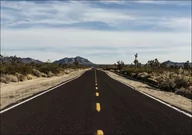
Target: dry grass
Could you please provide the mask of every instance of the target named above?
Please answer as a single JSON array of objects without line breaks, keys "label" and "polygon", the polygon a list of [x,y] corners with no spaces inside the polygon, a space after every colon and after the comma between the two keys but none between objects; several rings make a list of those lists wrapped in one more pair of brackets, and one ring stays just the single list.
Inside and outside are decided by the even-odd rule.
[{"label": "dry grass", "polygon": [[[161,90],[179,93],[186,93],[181,95],[183,95],[189,97],[189,98],[192,97],[192,92],[191,88],[192,86],[192,79],[190,70],[179,69],[174,71],[170,71],[154,72],[156,71],[150,72],[143,72],[143,70],[140,71],[138,68],[137,72],[124,71],[120,71],[120,73],[126,76],[130,76],[137,79],[142,80],[142,81],[150,83],[154,85],[157,85]],[[138,72],[139,71],[141,72]]]},{"label": "dry grass", "polygon": [[33,69],[33,74],[38,77],[47,77],[47,75],[46,74],[39,71],[40,70]]},{"label": "dry grass", "polygon": [[18,76],[13,75],[1,74],[0,81],[3,83],[16,82],[18,82],[19,81],[17,77]]}]

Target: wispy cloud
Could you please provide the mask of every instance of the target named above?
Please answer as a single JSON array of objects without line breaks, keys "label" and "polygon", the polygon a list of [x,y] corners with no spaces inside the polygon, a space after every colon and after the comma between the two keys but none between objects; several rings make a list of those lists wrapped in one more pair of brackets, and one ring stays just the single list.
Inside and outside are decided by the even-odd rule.
[{"label": "wispy cloud", "polygon": [[[175,15],[172,12],[171,15],[174,15],[170,17],[170,10],[166,8],[158,17],[153,13],[157,12],[160,13],[159,11],[154,9],[152,10],[145,10],[149,7],[135,5],[133,2],[126,2],[126,9],[122,9],[118,7],[111,9],[104,8],[106,5],[102,8],[98,6],[94,7],[99,2],[88,2],[84,1],[84,2],[69,1],[65,2],[57,1],[51,1],[43,3],[37,3],[32,1],[28,2],[24,1],[15,2],[11,2],[3,1],[1,3],[2,7],[1,19],[2,17],[2,27],[10,28],[25,27],[23,28],[30,27],[67,27],[94,28],[96,27],[90,27],[90,25],[95,26],[99,26],[95,28],[103,30],[103,27],[108,27],[108,29],[121,30],[129,30],[133,27],[136,29],[145,29],[146,25],[154,24],[160,30],[166,28],[169,21],[174,23],[175,22],[180,25],[172,25],[169,30],[175,30],[183,28],[185,29],[185,26],[189,26],[190,20],[190,16],[183,16],[186,18],[184,22],[182,17],[178,16],[180,15]],[[152,30],[155,28],[153,27],[147,29]],[[116,5],[117,4],[113,2],[112,5]],[[141,10],[137,10],[137,8],[141,8]],[[136,27],[138,23],[140,27]],[[144,17],[143,14],[147,14]],[[160,22],[160,25],[156,22]],[[177,20],[175,21],[175,17]]]},{"label": "wispy cloud", "polygon": [[[142,55],[141,61],[146,62],[149,58],[158,57],[161,61],[171,59],[177,61],[182,61],[189,60],[190,56],[190,48],[191,42],[190,38],[191,34],[191,4],[189,3],[173,1],[172,2],[166,1],[122,1],[94,1],[93,2],[89,1],[1,1],[1,38],[2,52],[11,55],[27,55],[44,60],[49,56],[53,55],[50,59],[54,60],[62,57],[79,55],[90,58],[97,63],[114,63],[116,60],[121,59],[128,63],[132,62],[132,55],[137,52]],[[178,58],[178,52],[180,55]]]},{"label": "wispy cloud", "polygon": [[[170,59],[174,60],[178,59],[182,60],[182,58],[187,59],[191,53],[186,51],[190,49],[191,40],[190,42],[190,35],[186,33],[158,32],[123,32],[119,31],[119,32],[92,30],[63,29],[31,29],[27,30],[21,30],[2,30],[2,41],[1,39],[2,47],[2,51],[7,52],[15,52],[24,51],[28,55],[27,51],[32,52],[41,52],[41,55],[39,56],[42,60],[46,60],[50,56],[49,59],[53,60],[52,56],[46,54],[49,53],[57,53],[62,54],[65,56],[79,55],[88,57],[92,58],[96,56],[101,58],[101,63],[105,63],[108,61],[112,62],[116,57],[120,59],[125,59],[126,62],[131,62],[131,59],[128,59],[136,52],[148,56],[147,58],[153,57],[161,55],[161,56],[166,57],[165,53],[171,53]],[[103,57],[96,54],[100,54],[104,55],[104,53],[113,55],[114,59],[110,59],[110,57]],[[60,55],[57,55],[53,57],[59,59]],[[181,52],[181,48],[185,48],[185,51]],[[182,53],[182,57],[178,56],[178,52],[181,56]],[[147,61],[147,59],[144,59],[143,62]],[[17,48],[17,51],[13,50]],[[32,55],[36,58],[37,56]]]}]

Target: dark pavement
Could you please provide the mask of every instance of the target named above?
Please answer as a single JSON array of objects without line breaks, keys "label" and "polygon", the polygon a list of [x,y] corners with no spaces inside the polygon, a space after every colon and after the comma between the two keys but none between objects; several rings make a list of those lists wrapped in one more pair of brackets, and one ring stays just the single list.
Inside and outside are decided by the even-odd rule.
[{"label": "dark pavement", "polygon": [[[91,70],[86,72],[79,78],[49,92],[1,114],[0,113],[1,123],[1,134],[68,134],[72,135],[83,134],[96,134],[98,130],[103,130],[104,135],[109,134],[144,135],[160,134],[165,135],[192,134],[192,119],[144,95],[110,78],[103,72],[97,70],[96,73],[98,90],[96,90],[95,77],[95,71]],[[99,113],[96,109],[96,103],[100,103],[101,109]],[[100,96],[95,96],[97,91]]]}]

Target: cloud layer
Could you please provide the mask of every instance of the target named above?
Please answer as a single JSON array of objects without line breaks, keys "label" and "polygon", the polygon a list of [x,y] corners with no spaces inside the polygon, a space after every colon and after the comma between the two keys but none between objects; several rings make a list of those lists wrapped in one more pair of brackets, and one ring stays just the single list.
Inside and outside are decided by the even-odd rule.
[{"label": "cloud layer", "polygon": [[144,63],[149,59],[158,58],[162,61],[169,59],[176,61],[183,61],[190,60],[191,38],[190,39],[191,27],[191,3],[187,2],[173,2],[163,1],[159,2],[149,1],[112,1],[114,2],[105,1],[98,2],[82,1],[84,2],[76,1],[1,1],[1,37],[2,53],[6,53],[8,55],[18,55],[24,57],[30,56],[44,61],[48,59],[55,60],[66,56],[70,57],[78,55],[86,57],[96,63],[113,63],[119,60],[123,60],[127,63],[131,63],[133,58],[133,53],[139,53],[140,61]]}]

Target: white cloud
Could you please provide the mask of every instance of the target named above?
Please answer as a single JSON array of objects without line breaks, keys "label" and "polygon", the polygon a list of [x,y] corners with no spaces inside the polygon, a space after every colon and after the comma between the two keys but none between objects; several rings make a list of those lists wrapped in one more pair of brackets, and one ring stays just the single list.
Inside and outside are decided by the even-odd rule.
[{"label": "white cloud", "polygon": [[[161,11],[144,7],[139,10],[129,6],[125,9],[117,8],[104,8],[107,4],[103,7],[95,6],[93,2],[81,2],[73,1],[69,2],[51,1],[43,3],[39,3],[22,1],[17,2],[9,1],[1,1],[2,10],[1,15],[1,22],[2,26],[1,33],[1,41],[2,53],[5,53],[9,55],[17,55],[23,57],[29,56],[35,58],[45,61],[48,59],[55,60],[64,57],[70,57],[78,55],[86,57],[97,63],[113,63],[117,60],[123,60],[127,63],[131,63],[133,58],[132,59],[134,53],[138,52],[140,61],[144,63],[149,59],[159,58],[161,62],[168,59],[175,61],[185,61],[190,59],[191,31],[191,16],[177,15],[176,9],[171,12],[166,9],[160,10]],[[87,21],[102,22],[114,27],[121,27],[123,31],[117,31],[113,30],[107,31],[103,29],[92,30],[88,29],[64,28],[29,28],[28,29],[22,28],[12,29],[11,26],[16,26],[26,24],[30,24],[35,25],[39,23],[46,24],[70,24],[80,22],[85,22]],[[137,30],[133,28],[132,30],[126,29],[126,27],[134,27],[139,25],[142,29]],[[105,2],[106,3],[122,5],[122,1]],[[150,31],[152,27],[156,27],[156,30]],[[154,1],[147,1],[147,3],[154,3]],[[150,30],[145,29],[147,25]]]},{"label": "white cloud", "polygon": [[[138,24],[141,26],[145,27],[146,24],[153,24],[158,26],[156,27],[166,27],[170,28],[174,30],[186,30],[189,28],[191,17],[178,17],[174,16],[170,17],[170,16],[166,17],[166,11],[161,14],[165,17],[150,14],[157,12],[149,9],[148,10],[144,9],[139,10],[135,10],[129,6],[127,6],[127,9],[113,8],[113,9],[97,7],[93,6],[95,2],[79,2],[75,1],[67,2],[54,1],[41,4],[39,4],[32,2],[21,1],[17,2],[11,2],[3,1],[1,3],[3,8],[1,14],[2,23],[2,27],[8,28],[14,26],[20,25],[20,26],[28,24],[34,27],[38,24],[47,24],[60,25],[85,22],[88,21],[103,22],[110,26],[123,29],[123,27],[131,27],[131,25]],[[152,3],[157,1],[136,1],[139,2],[150,2]],[[118,3],[123,1],[117,1]]]},{"label": "white cloud", "polygon": [[163,19],[164,21],[159,22],[159,25],[162,26],[169,28],[177,28],[177,29],[191,32],[191,18],[184,18],[180,17],[182,18],[167,18]]},{"label": "white cloud", "polygon": [[[147,57],[141,62],[145,62],[146,60],[156,56],[160,57],[164,60],[169,59],[171,58],[174,60],[184,60],[188,59],[189,52],[187,53],[186,51],[191,44],[190,38],[190,34],[186,33],[182,33],[152,32],[116,32],[100,31],[73,29],[30,29],[26,30],[2,30],[1,41],[2,48],[2,52],[8,53],[10,49],[18,49],[29,48],[30,53],[26,52],[19,52],[22,54],[27,54],[25,55],[34,54],[38,54],[38,58],[42,60],[46,60],[49,55],[51,60],[59,59],[62,55],[63,57],[68,56],[83,55],[88,56],[93,59],[97,53],[109,54],[107,53],[118,54],[115,56],[109,56],[116,58],[127,59],[126,62],[132,62],[127,58],[130,54],[134,54],[136,52],[141,53]],[[86,47],[93,47],[93,50],[88,50],[89,52],[81,50],[75,50],[76,46],[77,48]],[[103,47],[113,48],[116,50],[102,51]],[[106,62],[111,59],[107,57],[106,58],[102,58],[101,62]],[[48,48],[47,51],[42,51],[41,48]],[[171,53],[169,58],[164,53]],[[94,51],[94,47],[100,48]],[[54,54],[54,57],[48,54]],[[30,51],[30,48],[33,48],[33,50]],[[179,55],[177,54],[183,54],[183,56]],[[95,61],[98,63],[100,61]],[[180,48],[184,48],[183,50]],[[42,53],[38,53],[39,51]]]},{"label": "white cloud", "polygon": [[165,5],[170,5],[185,6],[191,6],[191,1],[189,0],[180,0],[182,1],[176,0],[135,0],[136,3],[145,4],[150,4]]}]

